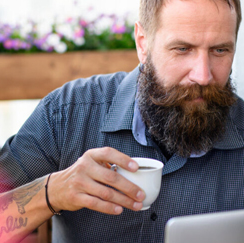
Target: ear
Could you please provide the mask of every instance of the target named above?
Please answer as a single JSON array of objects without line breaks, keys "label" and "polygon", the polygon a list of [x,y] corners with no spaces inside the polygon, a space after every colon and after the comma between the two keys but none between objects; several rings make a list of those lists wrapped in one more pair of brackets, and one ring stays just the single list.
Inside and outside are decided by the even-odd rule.
[{"label": "ear", "polygon": [[143,28],[140,23],[141,22],[136,22],[135,25],[135,30],[134,28],[135,35],[135,39],[137,51],[137,53],[140,63],[145,64],[147,56],[147,40],[144,29]]}]

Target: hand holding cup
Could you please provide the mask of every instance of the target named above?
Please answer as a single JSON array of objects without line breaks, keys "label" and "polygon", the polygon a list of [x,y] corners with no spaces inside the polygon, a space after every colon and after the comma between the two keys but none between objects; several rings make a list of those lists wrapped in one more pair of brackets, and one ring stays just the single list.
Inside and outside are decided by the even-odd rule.
[{"label": "hand holding cup", "polygon": [[160,161],[154,159],[144,158],[131,158],[138,163],[139,167],[139,169],[135,172],[131,172],[127,170],[120,168],[122,167],[117,166],[117,172],[133,183],[140,187],[140,188],[144,190],[146,197],[144,201],[143,202],[143,208],[140,210],[145,210],[150,208],[151,204],[155,201],[158,196],[161,187],[162,173],[163,163]]}]

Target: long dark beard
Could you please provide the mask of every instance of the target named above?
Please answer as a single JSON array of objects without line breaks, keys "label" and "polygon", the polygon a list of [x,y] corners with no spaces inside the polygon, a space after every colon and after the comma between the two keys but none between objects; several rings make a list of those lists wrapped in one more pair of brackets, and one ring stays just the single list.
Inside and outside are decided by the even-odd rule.
[{"label": "long dark beard", "polygon": [[[148,127],[150,133],[160,146],[163,145],[169,153],[176,153],[183,157],[188,157],[193,153],[207,152],[212,148],[214,143],[220,139],[225,130],[226,119],[228,115],[230,106],[234,104],[236,100],[233,87],[230,78],[224,88],[216,84],[212,84],[207,86],[201,86],[197,83],[189,86],[177,85],[167,90],[161,85],[164,81],[159,81],[156,75],[155,69],[149,57],[139,76],[139,90],[138,99],[139,107],[143,120]],[[203,102],[191,102],[199,97],[203,99]]]}]

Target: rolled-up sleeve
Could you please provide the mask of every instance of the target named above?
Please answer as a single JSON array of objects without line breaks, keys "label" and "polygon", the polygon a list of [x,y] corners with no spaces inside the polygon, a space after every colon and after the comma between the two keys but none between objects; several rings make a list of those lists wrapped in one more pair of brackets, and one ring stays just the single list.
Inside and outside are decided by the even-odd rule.
[{"label": "rolled-up sleeve", "polygon": [[50,97],[47,97],[42,100],[28,119],[16,135],[9,138],[3,147],[0,152],[0,192],[6,191],[19,186],[51,172],[57,170],[59,157],[55,136],[56,136],[54,115],[55,111],[53,109]]}]

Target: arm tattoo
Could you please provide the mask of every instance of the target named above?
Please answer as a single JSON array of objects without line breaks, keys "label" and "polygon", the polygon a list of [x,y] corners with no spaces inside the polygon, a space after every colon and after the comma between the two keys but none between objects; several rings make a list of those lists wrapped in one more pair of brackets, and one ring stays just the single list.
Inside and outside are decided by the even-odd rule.
[{"label": "arm tattoo", "polygon": [[8,193],[0,197],[0,214],[4,212],[13,201],[13,193]]},{"label": "arm tattoo", "polygon": [[27,218],[23,219],[22,217],[18,218],[20,219],[16,218],[15,219],[11,216],[9,216],[6,221],[6,226],[2,226],[0,229],[0,239],[4,231],[7,233],[11,232],[9,231],[14,231],[16,229],[20,229],[22,227],[26,227],[27,223]]},{"label": "arm tattoo", "polygon": [[1,197],[0,198],[0,214],[4,212],[13,201],[15,201],[18,207],[18,211],[20,214],[24,214],[25,212],[25,208],[24,208],[31,200],[44,186],[44,182],[45,178],[41,178],[41,179],[35,181],[16,189],[12,191],[8,192]]}]

